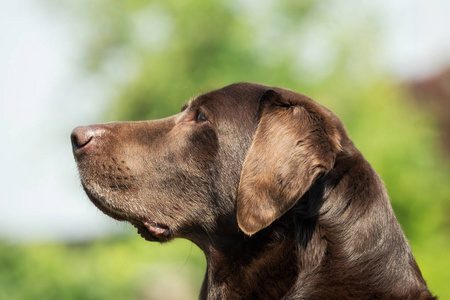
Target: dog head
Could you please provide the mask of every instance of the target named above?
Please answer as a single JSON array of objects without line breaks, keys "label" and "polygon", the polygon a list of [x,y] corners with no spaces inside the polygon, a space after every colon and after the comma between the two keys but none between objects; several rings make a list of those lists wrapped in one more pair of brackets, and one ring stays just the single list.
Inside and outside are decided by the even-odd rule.
[{"label": "dog head", "polygon": [[339,120],[327,109],[305,96],[288,90],[249,83],[238,83],[194,98],[185,105],[180,113],[164,119],[138,122],[121,122],[75,128],[71,136],[74,155],[78,166],[82,184],[91,201],[106,214],[116,219],[128,221],[138,228],[138,232],[145,238],[152,241],[166,241],[176,237],[183,237],[195,241],[206,234],[210,235],[214,233],[235,234],[241,229],[245,234],[251,235],[267,227],[292,208],[317,179],[331,170],[341,146],[343,128]]}]

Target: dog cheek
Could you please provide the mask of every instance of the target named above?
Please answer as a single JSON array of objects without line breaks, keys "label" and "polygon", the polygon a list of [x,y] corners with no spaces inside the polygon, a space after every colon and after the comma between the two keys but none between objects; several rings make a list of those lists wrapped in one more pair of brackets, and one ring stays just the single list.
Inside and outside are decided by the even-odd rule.
[{"label": "dog cheek", "polygon": [[214,130],[210,129],[206,129],[201,131],[196,132],[189,137],[186,149],[184,149],[184,157],[186,158],[196,166],[203,170],[207,168],[213,164],[217,155],[218,149],[218,138]]}]

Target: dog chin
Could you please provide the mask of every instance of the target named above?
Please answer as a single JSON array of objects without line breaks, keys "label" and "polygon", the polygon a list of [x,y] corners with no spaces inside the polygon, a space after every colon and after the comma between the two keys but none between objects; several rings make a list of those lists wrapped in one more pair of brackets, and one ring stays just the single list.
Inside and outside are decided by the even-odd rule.
[{"label": "dog chin", "polygon": [[83,182],[83,187],[88,197],[93,204],[100,210],[105,214],[119,221],[127,221],[128,219],[127,215],[126,213],[115,210],[108,206],[100,195],[96,190],[96,189],[89,187],[85,184]]},{"label": "dog chin", "polygon": [[102,199],[96,191],[95,189],[89,188],[83,184],[83,187],[91,202],[99,209],[104,213],[109,216],[119,221],[127,221],[137,228],[138,232],[145,240],[153,242],[165,242],[171,240],[171,233],[168,227],[165,225],[155,222],[149,218],[133,216],[130,214],[125,212],[119,211],[108,206]]}]

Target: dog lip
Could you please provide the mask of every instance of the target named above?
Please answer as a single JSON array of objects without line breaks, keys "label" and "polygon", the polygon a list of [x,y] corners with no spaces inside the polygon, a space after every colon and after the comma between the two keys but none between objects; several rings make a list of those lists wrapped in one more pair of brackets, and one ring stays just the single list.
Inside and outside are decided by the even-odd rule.
[{"label": "dog lip", "polygon": [[158,224],[152,220],[148,219],[144,221],[137,219],[130,218],[128,221],[137,229],[139,235],[143,238],[148,241],[156,241],[161,242],[166,241],[170,239],[170,231],[168,227],[164,225]]},{"label": "dog lip", "polygon": [[169,231],[167,227],[166,229],[166,226],[160,225],[155,222],[151,221],[148,221],[144,222],[144,224],[148,229],[150,232],[154,234],[154,235],[167,237],[169,235]]}]

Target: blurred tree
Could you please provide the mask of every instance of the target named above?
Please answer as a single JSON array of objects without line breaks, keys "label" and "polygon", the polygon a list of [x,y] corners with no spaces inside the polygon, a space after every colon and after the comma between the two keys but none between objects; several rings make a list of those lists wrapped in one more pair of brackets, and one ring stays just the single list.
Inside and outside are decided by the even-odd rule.
[{"label": "blurred tree", "polygon": [[350,6],[337,1],[287,0],[281,2],[242,0],[206,0],[164,1],[146,0],[124,1],[102,0],[65,1],[56,2],[74,15],[77,25],[81,24],[84,35],[81,44],[84,66],[88,73],[101,75],[115,95],[107,114],[108,119],[132,120],[158,118],[175,113],[188,98],[209,90],[237,81],[252,81],[289,88],[307,94],[331,108],[345,123],[352,139],[385,180],[396,213],[414,249],[420,264],[433,289],[450,297],[450,290],[443,280],[442,266],[450,267],[450,255],[444,249],[450,246],[448,215],[450,195],[448,162],[439,152],[436,143],[436,125],[430,117],[413,105],[393,80],[383,75],[376,63],[376,20],[370,11],[363,8],[356,1]]},{"label": "blurred tree", "polygon": [[[117,92],[117,96],[112,115],[119,118],[136,119],[161,117],[176,110],[188,98],[201,92],[237,81],[254,81],[279,84],[300,84],[292,67],[292,46],[301,47],[289,35],[308,24],[299,24],[304,16],[312,13],[317,5],[312,1],[305,1],[300,5],[295,1],[287,1],[280,8],[273,4],[242,1],[204,0],[174,1],[120,1],[103,0],[92,2],[87,1],[69,2],[65,4],[86,21],[87,27],[83,62],[88,71],[103,75]],[[274,9],[273,18],[263,12]],[[284,14],[289,11],[289,18]]]}]

